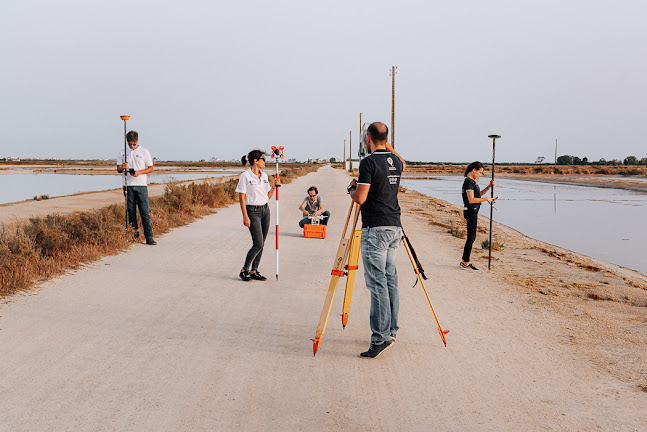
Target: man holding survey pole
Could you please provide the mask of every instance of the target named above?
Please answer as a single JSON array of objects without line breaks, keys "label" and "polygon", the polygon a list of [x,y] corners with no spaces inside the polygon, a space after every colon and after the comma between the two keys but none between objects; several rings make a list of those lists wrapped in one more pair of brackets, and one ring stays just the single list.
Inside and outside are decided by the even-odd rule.
[{"label": "man holding survey pole", "polygon": [[397,250],[402,237],[400,218],[401,211],[398,202],[398,194],[401,174],[405,167],[404,160],[396,153],[388,142],[388,127],[382,123],[376,122],[370,125],[367,131],[366,146],[371,155],[361,160],[358,180],[353,179],[348,187],[348,191],[353,201],[361,205],[362,224],[361,245],[362,260],[366,285],[371,294],[370,326],[372,331],[370,348],[359,355],[363,358],[375,358],[394,343],[398,328],[399,296],[396,263]]},{"label": "man holding survey pole", "polygon": [[137,217],[137,208],[138,208],[142,223],[147,245],[157,245],[153,233],[149,212],[149,204],[147,182],[147,174],[152,173],[154,169],[153,165],[153,161],[148,150],[138,145],[138,133],[135,131],[129,131],[126,136],[128,147],[125,155],[121,151],[117,162],[117,171],[120,173],[127,172],[127,202],[128,218],[131,225],[135,232],[135,239],[139,236]]}]

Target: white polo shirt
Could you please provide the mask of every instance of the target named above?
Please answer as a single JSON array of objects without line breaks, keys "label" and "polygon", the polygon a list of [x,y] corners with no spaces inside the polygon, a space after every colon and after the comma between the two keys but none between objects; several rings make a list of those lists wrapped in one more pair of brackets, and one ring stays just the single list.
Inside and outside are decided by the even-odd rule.
[{"label": "white polo shirt", "polygon": [[267,174],[261,170],[261,175],[260,179],[250,168],[245,171],[240,175],[238,184],[236,190],[237,193],[246,193],[245,200],[246,205],[263,205],[269,202],[268,192],[272,189],[269,182]]},{"label": "white polo shirt", "polygon": [[[135,150],[127,149],[126,156],[127,154],[128,169],[133,169],[136,171],[141,171],[153,165],[153,161],[149,152],[149,151],[141,146],[138,146]],[[127,176],[127,186],[147,186],[147,174],[140,174],[139,176],[135,177],[128,173]],[[117,161],[117,165],[123,165],[124,158],[124,154],[122,150]]]}]

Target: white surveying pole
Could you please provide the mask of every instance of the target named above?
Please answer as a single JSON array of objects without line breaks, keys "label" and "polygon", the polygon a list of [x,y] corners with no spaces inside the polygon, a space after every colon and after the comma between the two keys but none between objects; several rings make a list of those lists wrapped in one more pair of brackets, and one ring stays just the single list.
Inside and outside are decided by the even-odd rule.
[{"label": "white surveying pole", "polygon": [[[276,185],[276,217],[275,215],[276,221],[276,279],[278,282],[279,276],[279,189],[280,185]],[[276,176],[278,179],[279,173],[279,163],[278,159],[283,157],[283,153],[284,147],[282,146],[280,147],[272,146],[272,153],[271,157],[274,158],[276,157]]]}]

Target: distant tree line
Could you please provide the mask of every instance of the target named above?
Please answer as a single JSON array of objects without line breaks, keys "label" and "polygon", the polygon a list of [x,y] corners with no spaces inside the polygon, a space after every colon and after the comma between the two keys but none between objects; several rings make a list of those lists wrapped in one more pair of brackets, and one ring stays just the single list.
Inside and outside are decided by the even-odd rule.
[{"label": "distant tree line", "polygon": [[567,155],[563,155],[558,157],[556,163],[559,165],[609,165],[613,166],[620,165],[647,165],[647,158],[638,159],[636,156],[629,156],[621,160],[615,159],[606,161],[608,160],[602,158],[598,161],[591,161],[590,163],[587,157],[580,158],[576,156]]}]

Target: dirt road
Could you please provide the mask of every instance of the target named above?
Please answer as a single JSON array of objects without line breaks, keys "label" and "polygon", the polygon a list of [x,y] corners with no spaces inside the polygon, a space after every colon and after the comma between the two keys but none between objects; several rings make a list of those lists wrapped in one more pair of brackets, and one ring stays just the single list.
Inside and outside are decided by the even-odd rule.
[{"label": "dirt road", "polygon": [[[444,231],[415,216],[405,215],[402,221],[430,277],[427,286],[442,326],[450,331],[444,348],[419,285],[412,289],[415,278],[403,247],[398,258],[401,297],[400,330],[395,346],[377,359],[361,359],[357,355],[368,347],[370,332],[368,322],[369,299],[360,265],[349,323],[344,331],[338,318],[344,289],[338,291],[328,327],[316,358],[312,354],[312,342],[329,280],[330,271],[349,204],[345,189],[349,179],[343,171],[323,168],[281,188],[281,271],[279,282],[274,279],[273,228],[259,269],[270,278],[265,282],[241,282],[237,275],[251,240],[235,205],[160,238],[158,247],[136,245],[126,253],[104,259],[81,270],[43,284],[41,288],[11,298],[0,306],[0,431],[367,431],[448,431],[643,430],[647,420],[647,393],[600,370],[560,334],[569,324],[526,294],[520,294],[494,272],[467,273],[457,268],[459,253]],[[326,240],[304,239],[298,226],[298,206],[310,185],[317,185],[332,215]]]}]

